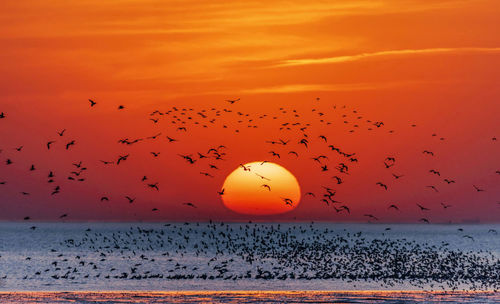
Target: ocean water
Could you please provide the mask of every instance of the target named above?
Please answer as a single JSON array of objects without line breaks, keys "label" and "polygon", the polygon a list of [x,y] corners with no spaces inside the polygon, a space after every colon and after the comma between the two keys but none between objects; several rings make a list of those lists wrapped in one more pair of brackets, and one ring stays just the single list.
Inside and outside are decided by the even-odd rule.
[{"label": "ocean water", "polygon": [[[65,303],[64,297],[96,297],[95,291],[121,291],[112,297],[132,297],[145,303],[166,301],[171,303],[176,296],[193,302],[202,301],[199,297],[213,297],[208,302],[242,303],[234,297],[243,297],[250,301],[263,297],[269,301],[290,302],[300,298],[303,303],[308,297],[328,302],[351,298],[353,302],[364,297],[397,300],[405,296],[407,300],[429,302],[429,298],[462,299],[458,302],[481,298],[483,303],[499,301],[496,291],[500,288],[500,224],[474,225],[344,224],[320,223],[97,223],[23,223],[0,223],[0,302],[44,303],[36,300],[30,302],[30,297],[54,297],[49,303]],[[74,291],[80,293],[42,293],[47,291]],[[40,293],[19,294],[14,291],[36,291]],[[100,294],[104,301],[111,294]],[[140,291],[156,291],[161,293],[145,293]],[[122,293],[133,290],[139,294]]]}]

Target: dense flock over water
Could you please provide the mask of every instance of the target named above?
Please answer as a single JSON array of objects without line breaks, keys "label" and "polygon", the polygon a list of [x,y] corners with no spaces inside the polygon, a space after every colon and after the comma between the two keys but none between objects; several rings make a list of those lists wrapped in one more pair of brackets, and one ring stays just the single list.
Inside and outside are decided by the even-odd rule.
[{"label": "dense flock over water", "polygon": [[494,291],[500,288],[500,225],[401,225],[395,224],[257,223],[69,223],[0,223],[0,291],[19,290],[421,290],[479,290]]}]

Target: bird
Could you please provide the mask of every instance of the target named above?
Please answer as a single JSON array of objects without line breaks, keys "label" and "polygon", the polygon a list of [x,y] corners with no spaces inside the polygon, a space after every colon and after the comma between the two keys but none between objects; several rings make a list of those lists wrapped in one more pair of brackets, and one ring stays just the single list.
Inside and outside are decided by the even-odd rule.
[{"label": "bird", "polygon": [[54,195],[59,193],[60,191],[60,186],[56,186],[52,192],[51,195]]},{"label": "bird", "polygon": [[218,194],[222,196],[223,195],[225,194],[225,189],[223,188],[222,190],[217,192]]},{"label": "bird", "polygon": [[58,135],[62,137],[64,134],[66,130],[66,129],[61,130],[63,131],[57,132]]},{"label": "bird", "polygon": [[118,108],[118,110],[121,110],[125,108],[123,105],[119,105]]},{"label": "bird", "polygon": [[432,185],[427,185],[429,186],[425,186],[432,189],[436,192],[439,192],[437,188],[436,187]]},{"label": "bird", "polygon": [[270,185],[264,184],[260,186],[266,188],[269,190],[270,191],[271,191],[271,187],[269,186]]},{"label": "bird", "polygon": [[293,201],[291,199],[287,198],[281,198],[285,203],[286,205],[293,206]]},{"label": "bird", "polygon": [[343,182],[343,180],[341,178],[337,176],[334,176],[331,178],[335,179],[337,184],[342,184]]},{"label": "bird", "polygon": [[54,143],[56,142],[54,141],[49,141],[50,142],[47,142],[46,146],[48,147],[46,148],[50,150],[51,145]]},{"label": "bird", "polygon": [[386,190],[388,190],[388,189],[387,185],[384,184],[380,182],[377,182],[376,185],[378,185]]},{"label": "bird", "polygon": [[88,99],[88,100],[90,103],[90,107],[94,107],[97,103],[91,99]]},{"label": "bird", "polygon": [[6,118],[6,116],[4,112],[1,112],[0,115],[0,119],[2,119]]},{"label": "bird", "polygon": [[452,207],[452,205],[448,205],[442,202],[440,203],[444,209],[446,209]]},{"label": "bird", "polygon": [[101,197],[100,199],[101,203],[103,201],[109,201],[109,198],[105,196]]},{"label": "bird", "polygon": [[272,180],[268,178],[261,175],[257,173],[254,174],[264,180],[270,181]]},{"label": "bird", "polygon": [[473,185],[474,189],[478,192],[482,192],[486,190],[480,188],[475,185]]},{"label": "bird", "polygon": [[279,158],[280,158],[280,154],[277,153],[273,151],[269,151],[269,154],[273,155],[271,156],[275,156]]},{"label": "bird", "polygon": [[194,159],[189,155],[185,155],[177,154],[181,157],[185,159],[188,163],[193,164],[197,161]]},{"label": "bird", "polygon": [[387,168],[389,168],[395,165],[393,164],[395,163],[392,163],[388,164],[388,163],[384,161],[383,164],[384,162],[385,168],[389,169]]},{"label": "bird", "polygon": [[448,184],[455,183],[455,181],[450,179],[444,179],[444,183],[445,182]]},{"label": "bird", "polygon": [[118,159],[116,163],[118,165],[123,161],[127,160],[127,159],[129,156],[129,154],[125,155],[123,155],[118,157]]},{"label": "bird", "polygon": [[428,219],[424,218],[422,218],[418,221],[424,222],[428,224],[430,223]]},{"label": "bird", "polygon": [[125,196],[125,197],[128,201],[129,203],[133,203],[136,199],[137,198],[132,198],[128,196]]},{"label": "bird", "polygon": [[440,176],[441,176],[440,172],[433,169],[429,170],[429,174],[430,173]]},{"label": "bird", "polygon": [[434,156],[434,153],[431,151],[425,150],[421,153],[428,155]]},{"label": "bird", "polygon": [[66,214],[64,214],[59,217],[60,219],[65,218],[69,215]]},{"label": "bird", "polygon": [[208,177],[212,177],[213,179],[214,176],[207,172],[200,172],[200,174]]},{"label": "bird", "polygon": [[72,140],[65,145],[66,150],[68,150],[70,146],[76,145],[75,144],[75,140]]},{"label": "bird", "polygon": [[375,216],[371,214],[364,214],[364,216],[372,219],[378,221],[378,218]]},{"label": "bird", "polygon": [[158,183],[153,183],[151,184],[147,184],[148,187],[156,190],[159,191],[159,188]]},{"label": "bird", "polygon": [[343,205],[339,207],[339,209],[344,210],[348,212],[350,215],[350,210],[347,206]]},{"label": "bird", "polygon": [[182,204],[193,208],[197,208],[197,206],[190,202],[186,202],[188,203],[184,203]]},{"label": "bird", "polygon": [[228,99],[225,101],[231,104],[235,104],[234,103],[240,100],[240,98],[236,98],[238,99],[232,99],[234,100]]},{"label": "bird", "polygon": [[430,211],[430,209],[423,206],[417,203],[416,205],[419,207],[421,211]]},{"label": "bird", "polygon": [[395,179],[398,179],[404,176],[405,175],[397,175],[393,173],[392,174]]},{"label": "bird", "polygon": [[395,204],[391,204],[388,208],[389,209],[393,208],[394,209],[398,211],[399,211],[399,209]]}]

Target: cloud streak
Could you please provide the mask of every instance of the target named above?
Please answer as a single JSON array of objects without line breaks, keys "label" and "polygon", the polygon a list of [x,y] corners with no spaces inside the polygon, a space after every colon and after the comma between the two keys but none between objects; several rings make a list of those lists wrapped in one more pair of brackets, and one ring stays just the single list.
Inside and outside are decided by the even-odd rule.
[{"label": "cloud streak", "polygon": [[436,48],[391,50],[367,53],[363,53],[352,55],[335,56],[331,57],[319,58],[291,59],[282,61],[273,67],[301,66],[306,65],[310,65],[331,64],[348,62],[359,61],[365,59],[384,57],[402,56],[409,55],[443,54],[450,53],[450,54],[471,53],[500,53],[500,47],[495,47],[491,48],[485,47],[468,47],[464,48]]},{"label": "cloud streak", "polygon": [[403,85],[408,85],[408,82],[393,82],[387,83],[357,83],[335,84],[292,84],[276,86],[262,87],[257,88],[245,89],[241,90],[240,93],[247,94],[255,94],[278,93],[285,93],[308,92],[312,91],[316,92],[325,91],[355,91],[370,90],[390,88]]}]

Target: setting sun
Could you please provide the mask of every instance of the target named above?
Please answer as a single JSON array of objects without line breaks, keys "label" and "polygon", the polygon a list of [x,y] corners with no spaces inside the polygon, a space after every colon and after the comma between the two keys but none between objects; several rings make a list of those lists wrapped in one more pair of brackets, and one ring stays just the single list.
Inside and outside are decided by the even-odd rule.
[{"label": "setting sun", "polygon": [[266,162],[252,162],[240,166],[229,175],[224,182],[222,199],[226,207],[238,213],[257,215],[267,215],[278,214],[288,212],[296,208],[299,203],[300,197],[300,188],[298,182],[292,173],[283,167],[274,163]]}]

